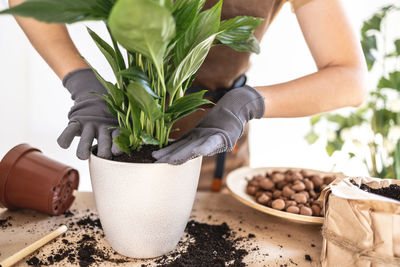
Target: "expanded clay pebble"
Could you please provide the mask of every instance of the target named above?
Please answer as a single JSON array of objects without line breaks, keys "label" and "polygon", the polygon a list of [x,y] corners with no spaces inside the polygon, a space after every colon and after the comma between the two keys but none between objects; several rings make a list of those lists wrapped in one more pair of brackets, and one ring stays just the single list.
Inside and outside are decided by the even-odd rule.
[{"label": "expanded clay pebble", "polygon": [[300,210],[301,209],[297,206],[288,206],[290,207],[286,208],[286,211],[291,213],[298,214]]},{"label": "expanded clay pebble", "polygon": [[279,210],[281,210],[285,208],[285,204],[284,200],[280,199],[275,199],[277,200],[272,201],[272,208]]},{"label": "expanded clay pebble", "polygon": [[270,179],[266,178],[265,178],[259,181],[259,183],[260,187],[265,190],[270,190],[274,188],[274,184]]},{"label": "expanded clay pebble", "polygon": [[248,179],[247,192],[250,195],[255,196],[256,201],[261,204],[275,209],[309,216],[323,216],[322,207],[320,203],[316,201],[319,196],[321,191],[328,186],[328,184],[335,180],[336,177],[332,176],[324,176],[312,174],[305,170],[297,171],[289,169],[285,171],[274,171],[265,175],[258,175],[249,180]]}]

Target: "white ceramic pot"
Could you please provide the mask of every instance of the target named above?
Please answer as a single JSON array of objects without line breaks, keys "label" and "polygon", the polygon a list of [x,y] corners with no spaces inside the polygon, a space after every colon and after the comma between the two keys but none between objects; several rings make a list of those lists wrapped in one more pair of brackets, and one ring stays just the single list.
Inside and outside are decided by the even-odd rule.
[{"label": "white ceramic pot", "polygon": [[92,154],[89,160],[89,166],[93,191],[95,197],[96,205],[106,238],[112,247],[119,253],[125,256],[136,258],[151,258],[163,255],[173,250],[182,236],[191,212],[197,188],[202,159],[200,156],[181,165],[172,165],[164,163],[126,163],[102,159]]}]

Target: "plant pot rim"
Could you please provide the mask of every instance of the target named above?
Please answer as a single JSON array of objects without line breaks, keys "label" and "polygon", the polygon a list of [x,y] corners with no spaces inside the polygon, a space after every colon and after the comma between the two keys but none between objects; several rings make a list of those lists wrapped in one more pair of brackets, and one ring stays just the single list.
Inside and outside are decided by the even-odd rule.
[{"label": "plant pot rim", "polygon": [[0,163],[0,205],[10,209],[16,208],[6,203],[5,194],[6,186],[9,176],[10,172],[17,163],[21,157],[30,152],[36,151],[41,152],[39,149],[32,147],[29,144],[23,143],[16,146],[9,150],[3,158]]},{"label": "plant pot rim", "polygon": [[[99,161],[106,162],[107,162],[110,164],[122,166],[124,166],[131,165],[129,166],[138,165],[150,165],[154,166],[155,165],[160,166],[164,165],[164,166],[168,165],[170,166],[174,166],[178,167],[179,165],[175,165],[167,163],[142,163],[126,162],[122,162],[109,159],[106,159],[99,157],[93,153],[93,150],[97,148],[97,145],[93,145],[91,149],[91,153],[89,158],[89,162],[94,158]],[[180,165],[186,164],[193,161],[197,160],[197,159],[202,157],[201,155],[197,157],[187,161],[181,164]]]}]

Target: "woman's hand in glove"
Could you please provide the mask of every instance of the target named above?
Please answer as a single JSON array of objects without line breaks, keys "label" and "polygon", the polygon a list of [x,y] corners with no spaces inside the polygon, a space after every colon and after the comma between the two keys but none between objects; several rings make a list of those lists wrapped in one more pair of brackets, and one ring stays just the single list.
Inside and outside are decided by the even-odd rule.
[{"label": "woman's hand in glove", "polygon": [[157,163],[181,164],[200,155],[205,156],[210,156],[218,153],[232,151],[237,141],[242,134],[246,123],[253,118],[259,118],[263,117],[265,108],[264,103],[264,97],[259,94],[255,89],[249,86],[245,86],[229,90],[218,102],[200,121],[195,127],[175,142],[169,146],[160,150],[153,152],[152,156],[157,159]]},{"label": "woman's hand in glove", "polygon": [[107,129],[111,126],[118,126],[118,121],[109,111],[105,101],[99,97],[90,93],[93,92],[100,94],[109,94],[106,90],[100,83],[93,72],[90,68],[76,70],[66,75],[63,80],[63,84],[71,94],[71,98],[75,102],[68,115],[69,121],[68,125],[57,140],[58,144],[63,148],[68,148],[75,136],[81,136],[77,150],[77,158],[84,160],[89,158],[93,141],[96,137],[98,143],[97,156],[104,158],[111,158],[113,154],[120,154],[121,152],[115,143],[111,141],[119,134],[116,129],[113,130]]}]

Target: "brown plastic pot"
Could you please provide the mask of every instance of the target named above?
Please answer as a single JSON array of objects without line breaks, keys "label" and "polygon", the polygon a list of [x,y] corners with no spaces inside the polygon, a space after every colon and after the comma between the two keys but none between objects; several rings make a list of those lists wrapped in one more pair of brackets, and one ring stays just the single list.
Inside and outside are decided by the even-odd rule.
[{"label": "brown plastic pot", "polygon": [[32,209],[52,215],[58,215],[64,213],[72,204],[74,200],[73,191],[78,188],[79,180],[79,174],[77,170],[44,156],[41,151],[26,144],[20,144],[11,149],[4,157],[0,163],[0,204],[11,210],[22,208]]}]

